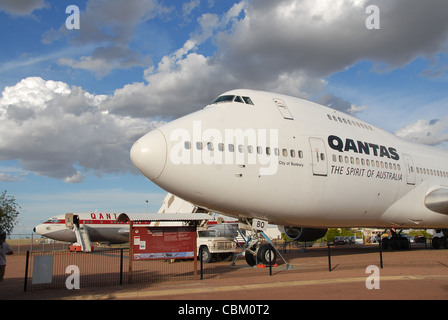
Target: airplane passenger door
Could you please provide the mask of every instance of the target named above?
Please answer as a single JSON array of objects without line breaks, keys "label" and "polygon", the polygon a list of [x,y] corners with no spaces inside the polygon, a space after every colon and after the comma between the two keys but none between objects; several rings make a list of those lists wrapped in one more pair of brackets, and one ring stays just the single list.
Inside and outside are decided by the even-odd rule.
[{"label": "airplane passenger door", "polygon": [[415,170],[411,156],[406,154],[403,154],[403,158],[405,163],[406,171],[407,184],[411,185],[415,185],[416,180],[415,175]]},{"label": "airplane passenger door", "polygon": [[322,176],[327,176],[328,172],[327,159],[326,154],[325,145],[323,140],[319,138],[314,138],[309,138],[311,150],[312,164],[313,175]]},{"label": "airplane passenger door", "polygon": [[273,99],[274,102],[284,119],[293,120],[295,120],[294,119],[288,108],[283,100],[275,98],[276,99]]}]

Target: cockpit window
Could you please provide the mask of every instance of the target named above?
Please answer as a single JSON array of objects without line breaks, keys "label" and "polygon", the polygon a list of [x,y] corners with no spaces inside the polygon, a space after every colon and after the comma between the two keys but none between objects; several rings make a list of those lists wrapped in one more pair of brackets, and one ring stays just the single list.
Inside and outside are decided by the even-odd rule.
[{"label": "cockpit window", "polygon": [[242,97],[246,104],[254,105],[254,104],[250,98],[251,97],[243,97],[245,96]]},{"label": "cockpit window", "polygon": [[244,103],[241,97],[240,96],[236,96],[234,100],[234,102]]},{"label": "cockpit window", "polygon": [[240,103],[254,105],[254,104],[250,98],[250,97],[230,95],[222,95],[224,96],[219,96],[216,100],[211,103],[213,104],[230,102],[238,102]]},{"label": "cockpit window", "polygon": [[232,102],[235,97],[236,96],[230,95],[223,95],[225,96],[221,96],[216,99],[213,103],[219,103],[228,102]]}]

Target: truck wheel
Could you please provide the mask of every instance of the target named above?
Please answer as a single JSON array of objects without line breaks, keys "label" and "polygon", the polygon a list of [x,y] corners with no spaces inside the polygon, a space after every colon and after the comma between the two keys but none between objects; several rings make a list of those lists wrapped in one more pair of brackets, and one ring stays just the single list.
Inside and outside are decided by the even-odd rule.
[{"label": "truck wheel", "polygon": [[268,244],[264,244],[260,246],[260,247],[257,254],[258,261],[266,265],[274,264],[277,258],[276,252],[272,245]]},{"label": "truck wheel", "polygon": [[204,263],[210,263],[212,260],[213,256],[210,252],[207,246],[203,246],[202,249],[202,254],[201,258]]}]

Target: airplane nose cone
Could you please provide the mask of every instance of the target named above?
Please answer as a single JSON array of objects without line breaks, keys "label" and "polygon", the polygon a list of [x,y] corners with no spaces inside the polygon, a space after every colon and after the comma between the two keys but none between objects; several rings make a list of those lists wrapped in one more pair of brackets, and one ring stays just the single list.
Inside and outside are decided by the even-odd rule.
[{"label": "airplane nose cone", "polygon": [[167,145],[166,140],[163,134],[160,130],[157,129],[150,132],[135,142],[131,149],[130,154],[131,159],[135,166],[147,177],[152,180],[157,179],[163,171],[167,158]]}]

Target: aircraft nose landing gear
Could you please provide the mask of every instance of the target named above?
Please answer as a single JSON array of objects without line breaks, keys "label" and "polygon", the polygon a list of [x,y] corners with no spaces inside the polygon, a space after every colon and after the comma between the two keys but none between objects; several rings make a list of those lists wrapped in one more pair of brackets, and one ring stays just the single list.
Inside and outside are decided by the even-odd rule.
[{"label": "aircraft nose landing gear", "polygon": [[[280,253],[275,249],[275,247],[271,241],[262,230],[254,228],[252,224],[250,224],[248,220],[244,220],[245,227],[249,227],[249,230],[253,232],[245,244],[242,249],[245,255],[245,259],[248,265],[253,266],[258,264],[269,265],[274,265],[276,260],[277,260],[277,256],[280,256],[287,266],[289,270],[290,266]],[[266,224],[267,227],[267,221]]]},{"label": "aircraft nose landing gear", "polygon": [[269,265],[273,265],[277,259],[277,255],[276,250],[271,244],[267,243],[260,243],[258,247],[255,245],[250,248],[246,248],[245,253],[245,259],[248,265],[253,266],[260,264]]}]

